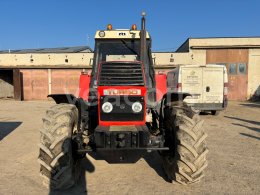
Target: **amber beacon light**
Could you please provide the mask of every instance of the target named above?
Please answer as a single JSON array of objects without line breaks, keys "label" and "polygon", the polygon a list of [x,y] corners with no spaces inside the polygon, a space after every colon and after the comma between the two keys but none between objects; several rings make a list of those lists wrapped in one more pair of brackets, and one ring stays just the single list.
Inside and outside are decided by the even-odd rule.
[{"label": "amber beacon light", "polygon": [[107,26],[107,30],[112,30],[112,24],[108,24]]},{"label": "amber beacon light", "polygon": [[137,30],[137,25],[135,24],[133,24],[131,29],[133,30]]}]

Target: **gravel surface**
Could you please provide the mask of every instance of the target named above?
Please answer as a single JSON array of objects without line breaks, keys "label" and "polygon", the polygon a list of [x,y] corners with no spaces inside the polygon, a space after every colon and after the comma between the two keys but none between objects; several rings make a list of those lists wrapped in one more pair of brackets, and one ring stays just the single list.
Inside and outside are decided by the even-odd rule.
[{"label": "gravel surface", "polygon": [[39,164],[37,163],[39,135],[39,130],[42,124],[41,118],[43,117],[46,109],[55,103],[48,101],[40,101],[20,102],[9,100],[0,100],[0,194],[35,194],[39,195],[44,194],[148,194],[260,194],[260,184],[259,186],[260,175],[260,104],[244,102],[230,102],[227,110],[223,112],[218,116],[214,116],[205,114],[200,116],[205,120],[204,127],[208,135],[207,141],[210,152],[208,156],[209,165],[206,171],[206,177],[199,183],[187,186],[179,185],[175,183],[168,183],[161,167],[161,161],[157,153],[149,153],[135,164],[109,164],[102,160],[96,160],[89,156],[83,160],[82,165],[84,169],[80,180],[76,186],[66,191],[60,192],[51,192],[42,185],[41,177],[39,175]]}]

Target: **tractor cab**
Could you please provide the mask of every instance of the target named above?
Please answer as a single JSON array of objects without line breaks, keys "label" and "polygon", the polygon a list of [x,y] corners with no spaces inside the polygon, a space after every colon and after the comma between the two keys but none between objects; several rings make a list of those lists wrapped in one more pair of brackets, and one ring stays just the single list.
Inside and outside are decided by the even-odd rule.
[{"label": "tractor cab", "polygon": [[[103,31],[104,30],[97,31],[95,37],[95,60],[94,64],[96,65],[101,62],[108,61],[140,61],[140,50],[141,46],[140,37],[140,31],[136,30],[136,26],[134,25],[133,24],[132,29],[117,29],[113,30],[111,24],[109,24],[107,28],[107,30]],[[147,34],[147,41],[151,42],[150,41],[150,38],[148,32]]]},{"label": "tractor cab", "polygon": [[114,88],[117,86],[122,89],[122,86],[127,87],[135,86],[135,88],[141,87],[145,87],[148,92],[149,106],[156,101],[155,98],[155,92],[150,96],[150,91],[155,88],[154,72],[151,54],[151,39],[149,33],[144,30],[137,30],[136,25],[132,25],[131,29],[113,29],[111,24],[109,24],[106,30],[100,30],[96,32],[95,39],[95,46],[93,67],[92,70],[90,87],[92,91],[99,86],[110,86]]}]

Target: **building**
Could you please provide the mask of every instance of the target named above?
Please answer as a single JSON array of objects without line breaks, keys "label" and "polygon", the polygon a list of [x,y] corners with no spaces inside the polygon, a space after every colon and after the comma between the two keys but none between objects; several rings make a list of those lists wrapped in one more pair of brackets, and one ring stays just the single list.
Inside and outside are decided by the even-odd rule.
[{"label": "building", "polygon": [[[21,99],[27,100],[40,99],[46,99],[47,94],[54,93],[71,93],[77,95],[78,91],[79,77],[81,71],[86,70],[90,71],[93,60],[93,53],[91,48],[82,46],[84,47],[74,47],[47,49],[27,50],[0,51],[0,97],[13,97],[18,100]],[[173,69],[178,65],[185,64],[218,64],[227,66],[229,77],[229,100],[246,100],[256,96],[260,96],[260,37],[238,37],[236,38],[188,38],[175,52],[153,52],[152,54],[154,65],[156,70],[162,70],[167,71]]]},{"label": "building", "polygon": [[78,90],[79,75],[84,68],[90,68],[91,61],[93,57],[93,51],[88,47],[82,46],[80,47],[70,47],[47,49],[25,50],[3,51],[0,52],[0,98],[10,97],[19,100],[30,100],[47,99],[47,95],[53,93],[68,93],[77,94]]},{"label": "building", "polygon": [[177,49],[175,53],[171,52],[163,53],[153,53],[153,57],[155,58],[155,64],[159,65],[161,64],[165,64],[169,65],[174,64],[217,64],[224,65],[227,67],[229,78],[229,100],[239,100],[243,101],[251,98],[255,96],[260,96],[260,37],[237,37],[233,38],[229,37],[230,38],[189,38]]}]

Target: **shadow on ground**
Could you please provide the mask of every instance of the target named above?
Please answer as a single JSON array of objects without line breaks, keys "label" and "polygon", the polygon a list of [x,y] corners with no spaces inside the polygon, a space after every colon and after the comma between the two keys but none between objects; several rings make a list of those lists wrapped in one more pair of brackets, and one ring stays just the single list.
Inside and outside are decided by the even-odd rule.
[{"label": "shadow on ground", "polygon": [[260,140],[260,137],[255,136],[248,134],[244,133],[240,133],[241,135],[252,138],[259,140]]},{"label": "shadow on ground", "polygon": [[23,123],[21,122],[0,122],[0,141],[13,131]]},{"label": "shadow on ground", "polygon": [[165,181],[170,182],[165,173],[162,166],[162,160],[160,156],[157,151],[152,151],[154,152],[148,153],[143,157],[144,159],[151,168],[155,170],[158,175],[165,180]]},{"label": "shadow on ground", "polygon": [[258,121],[254,121],[240,118],[235,117],[225,116],[227,118],[237,120],[244,122],[250,123],[254,125],[260,125],[260,122]]},{"label": "shadow on ground", "polygon": [[252,127],[246,125],[235,123],[231,123],[234,125],[244,127],[250,130],[260,133],[260,128]]},{"label": "shadow on ground", "polygon": [[[243,124],[235,123],[231,123],[234,125],[246,128],[249,130],[254,131],[258,133],[260,133],[260,122],[258,121],[249,120],[235,117],[225,116],[227,118],[240,121],[248,123],[254,125],[259,125],[259,127],[251,127],[247,125]],[[240,135],[255,139],[260,140],[260,137],[259,137],[245,133],[240,133]]]},{"label": "shadow on ground", "polygon": [[58,190],[60,191],[54,190],[50,190],[49,195],[69,195],[73,194],[82,195],[87,195],[88,193],[87,189],[86,172],[91,173],[95,171],[95,167],[94,166],[87,157],[86,157],[82,159],[80,163],[80,167],[81,167],[80,171],[79,175],[80,174],[79,178],[76,184],[72,187],[66,190]]},{"label": "shadow on ground", "polygon": [[259,108],[260,108],[260,103],[243,103],[239,105],[250,107]]},{"label": "shadow on ground", "polygon": [[[66,190],[60,191],[56,191],[54,190],[49,192],[49,195],[66,195],[75,194],[79,195],[84,194],[84,195],[88,194],[87,188],[86,173],[84,172],[88,172],[91,173],[95,171],[95,169],[94,165],[90,162],[88,158],[87,157],[81,160],[81,167],[82,167],[79,180],[75,186]],[[143,157],[144,159],[151,168],[154,169],[157,174],[166,181],[169,182],[170,182],[167,177],[162,167],[162,161],[160,155],[157,153],[159,152],[153,151],[155,152],[148,153]],[[100,157],[95,153],[91,153],[91,155],[89,155],[95,159],[100,159]]]},{"label": "shadow on ground", "polygon": [[[170,182],[167,177],[163,169],[162,164],[162,160],[158,152],[157,151],[153,151],[150,153],[143,153],[142,152],[143,158],[152,169],[154,169],[157,174],[166,181],[169,182]],[[95,153],[89,153],[90,156],[96,160],[105,160],[99,154]],[[132,163],[131,160],[128,162],[125,163]],[[136,150],[135,152],[137,152]],[[139,160],[139,157],[138,158]]]},{"label": "shadow on ground", "polygon": [[[231,123],[234,125],[244,127],[250,130],[260,133],[260,128],[252,127],[251,127],[244,125],[236,123]],[[244,136],[245,136],[259,140],[260,140],[260,137],[259,137],[245,133],[239,133]]]}]

